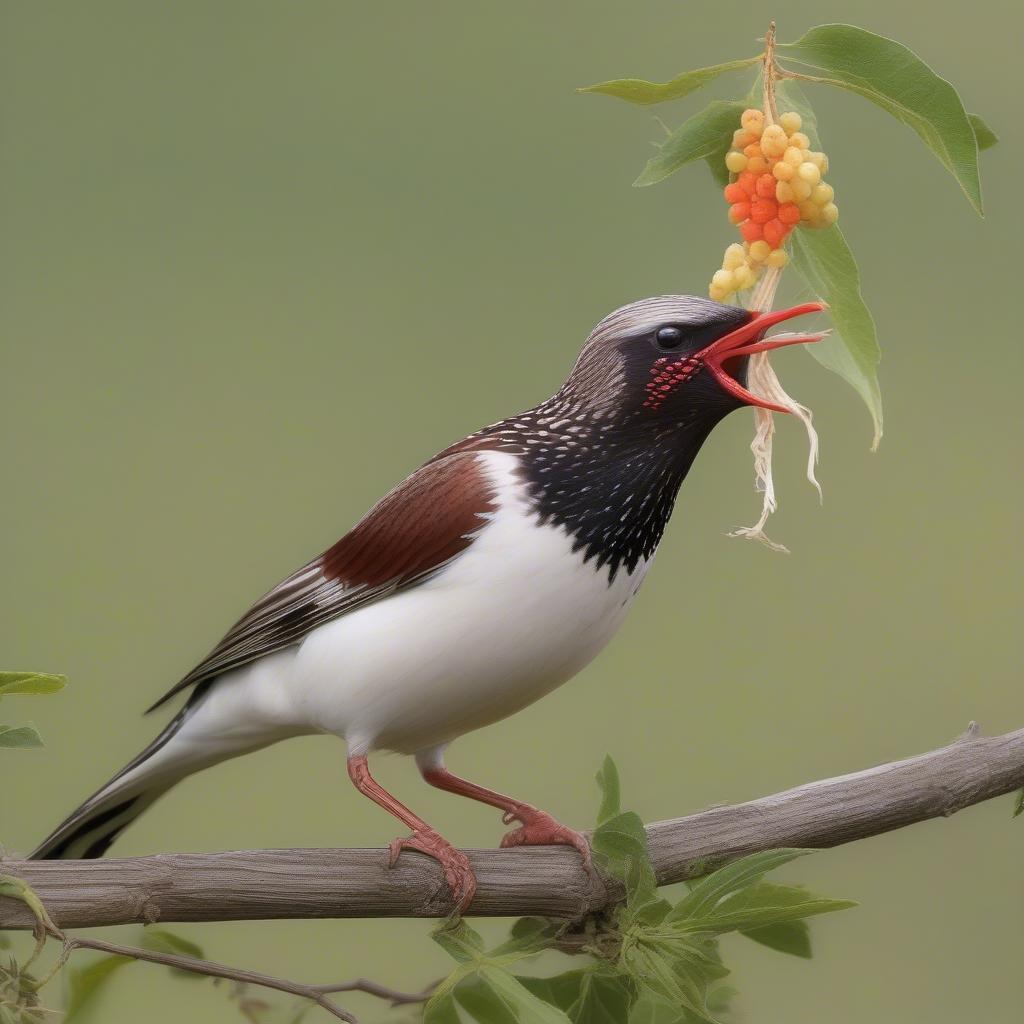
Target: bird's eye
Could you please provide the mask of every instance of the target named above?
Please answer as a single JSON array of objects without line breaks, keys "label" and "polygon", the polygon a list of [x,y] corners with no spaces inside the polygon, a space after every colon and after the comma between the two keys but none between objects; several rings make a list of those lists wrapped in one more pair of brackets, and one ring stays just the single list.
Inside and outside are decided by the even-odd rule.
[{"label": "bird's eye", "polygon": [[662,326],[656,333],[656,341],[659,348],[666,349],[673,349],[678,347],[684,342],[684,333],[678,326]]}]

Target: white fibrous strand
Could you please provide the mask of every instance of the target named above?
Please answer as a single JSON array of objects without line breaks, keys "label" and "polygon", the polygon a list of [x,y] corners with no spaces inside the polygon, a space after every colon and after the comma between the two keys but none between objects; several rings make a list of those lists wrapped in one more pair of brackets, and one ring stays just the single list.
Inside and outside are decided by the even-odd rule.
[{"label": "white fibrous strand", "polygon": [[[764,530],[768,517],[778,509],[773,478],[773,440],[775,431],[773,413],[767,409],[755,408],[755,434],[750,446],[754,457],[755,488],[762,496],[762,507],[759,519],[751,526],[738,528],[730,532],[729,536],[758,540],[774,551],[788,553],[788,549],[783,545],[770,539]],[[807,478],[822,499],[822,490],[815,473],[819,451],[819,441],[810,409],[793,399],[783,388],[771,364],[768,352],[752,354],[748,363],[747,388],[752,394],[784,407],[803,423],[808,439]],[[780,269],[771,268],[760,280],[751,298],[749,308],[753,311],[763,312],[771,309],[780,276]]]}]

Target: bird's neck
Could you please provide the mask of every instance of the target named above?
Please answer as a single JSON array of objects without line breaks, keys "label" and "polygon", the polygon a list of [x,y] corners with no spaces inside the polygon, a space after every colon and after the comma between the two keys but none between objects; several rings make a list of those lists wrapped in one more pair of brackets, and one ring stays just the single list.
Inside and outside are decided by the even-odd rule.
[{"label": "bird's neck", "polygon": [[608,572],[609,583],[619,571],[634,572],[639,565],[653,556],[673,510],[678,490],[699,450],[720,417],[696,416],[687,421],[651,418],[644,409],[628,415],[606,410],[595,416],[563,404],[556,398],[489,429],[506,437],[515,436],[530,499],[541,523],[566,528],[585,560]]}]

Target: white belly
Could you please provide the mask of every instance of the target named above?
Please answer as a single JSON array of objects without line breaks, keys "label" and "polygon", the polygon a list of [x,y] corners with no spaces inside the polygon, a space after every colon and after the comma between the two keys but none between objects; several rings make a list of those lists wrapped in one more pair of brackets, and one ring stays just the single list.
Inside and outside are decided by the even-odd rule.
[{"label": "white belly", "polygon": [[253,715],[286,731],[322,731],[344,736],[353,754],[379,748],[414,754],[512,714],[571,678],[604,647],[621,623],[647,569],[646,562],[629,575],[621,568],[610,585],[606,568],[595,572],[594,561],[584,565],[582,551],[573,554],[569,534],[555,526],[538,527],[525,508],[512,454],[489,452],[481,456],[498,485],[497,509],[474,542],[446,568],[426,582],[346,614],[312,631],[300,646],[275,657],[272,664],[257,663],[221,678],[201,708],[208,723],[239,715]]}]

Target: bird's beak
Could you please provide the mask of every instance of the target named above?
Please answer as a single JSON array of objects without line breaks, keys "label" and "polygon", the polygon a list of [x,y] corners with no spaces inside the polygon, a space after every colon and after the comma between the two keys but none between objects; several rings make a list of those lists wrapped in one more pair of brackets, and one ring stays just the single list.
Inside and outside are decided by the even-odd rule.
[{"label": "bird's beak", "polygon": [[704,363],[723,389],[744,403],[778,412],[790,412],[786,408],[770,402],[751,393],[730,374],[724,365],[731,360],[792,345],[812,343],[821,340],[828,333],[791,334],[765,339],[763,334],[772,326],[798,316],[827,309],[826,304],[819,302],[809,302],[783,310],[753,313],[746,323],[711,344],[695,357]]}]

